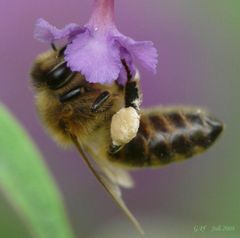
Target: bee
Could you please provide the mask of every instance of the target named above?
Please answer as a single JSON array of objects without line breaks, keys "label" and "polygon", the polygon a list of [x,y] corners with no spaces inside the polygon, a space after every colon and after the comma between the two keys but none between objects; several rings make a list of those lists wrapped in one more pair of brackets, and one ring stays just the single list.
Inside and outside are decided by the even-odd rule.
[{"label": "bee", "polygon": [[[65,47],[51,51],[48,51],[38,56],[33,65],[31,73],[36,102],[36,107],[40,117],[47,130],[58,143],[64,145],[74,144],[89,168],[100,183],[120,207],[140,232],[144,232],[137,220],[128,209],[121,196],[120,187],[131,188],[134,184],[128,170],[139,168],[152,168],[164,166],[173,162],[185,160],[205,151],[216,141],[223,129],[223,124],[203,109],[183,106],[173,107],[159,107],[148,109],[140,109],[141,93],[138,77],[133,78],[125,62],[122,61],[129,79],[124,87],[116,82],[109,84],[88,83],[81,73],[71,71],[63,57]],[[110,128],[113,115],[124,107],[133,107],[140,113],[140,125],[136,137],[123,146],[119,147],[112,144]]]}]

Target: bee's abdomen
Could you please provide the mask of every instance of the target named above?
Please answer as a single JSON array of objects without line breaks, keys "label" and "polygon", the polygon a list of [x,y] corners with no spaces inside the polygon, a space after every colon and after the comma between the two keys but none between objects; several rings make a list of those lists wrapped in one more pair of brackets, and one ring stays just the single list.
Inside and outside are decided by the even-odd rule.
[{"label": "bee's abdomen", "polygon": [[223,124],[219,121],[203,111],[201,110],[195,109],[173,108],[175,109],[156,110],[143,113],[141,118],[140,127],[137,136],[120,151],[116,156],[120,161],[133,166],[158,166],[186,159],[204,151],[211,146],[221,133],[223,129]]}]

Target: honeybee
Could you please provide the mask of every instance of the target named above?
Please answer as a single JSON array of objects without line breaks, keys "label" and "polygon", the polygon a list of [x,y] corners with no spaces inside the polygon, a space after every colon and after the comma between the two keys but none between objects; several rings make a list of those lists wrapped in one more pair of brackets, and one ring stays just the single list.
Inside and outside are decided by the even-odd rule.
[{"label": "honeybee", "polygon": [[[160,167],[170,163],[185,160],[208,149],[220,135],[223,129],[223,124],[201,108],[185,107],[160,107],[139,110],[141,94],[138,77],[132,78],[126,64],[122,62],[125,68],[129,79],[124,87],[116,82],[109,84],[88,83],[80,72],[73,72],[68,68],[63,56],[65,48],[50,50],[38,56],[32,67],[32,84],[35,92],[36,106],[40,117],[49,132],[57,142],[63,145],[74,144],[84,160],[96,178],[117,203],[140,232],[143,233],[141,226],[126,206],[121,196],[120,187],[129,188],[133,187],[134,183],[127,169]],[[112,145],[110,130],[111,121],[114,114],[124,107],[131,107],[136,109],[140,115],[140,125],[136,137],[122,147]]]}]

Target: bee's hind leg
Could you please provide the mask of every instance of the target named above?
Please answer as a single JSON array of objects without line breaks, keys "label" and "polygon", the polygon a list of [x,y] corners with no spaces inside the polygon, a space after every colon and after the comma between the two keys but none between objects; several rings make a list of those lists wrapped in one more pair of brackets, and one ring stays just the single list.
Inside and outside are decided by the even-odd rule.
[{"label": "bee's hind leg", "polygon": [[141,102],[141,96],[139,88],[139,79],[140,77],[138,72],[136,73],[134,77],[133,76],[131,73],[129,68],[125,60],[122,60],[122,63],[126,71],[127,75],[127,81],[125,87],[125,107],[132,107],[136,110],[139,111],[139,109]]},{"label": "bee's hind leg", "polygon": [[116,145],[112,143],[110,146],[109,151],[109,153],[113,155],[114,154],[115,154],[119,151],[125,146],[121,145]]},{"label": "bee's hind leg", "polygon": [[[134,78],[133,78],[131,73],[124,59],[123,61],[122,59],[122,63],[126,70],[127,74],[127,81],[125,87],[125,108],[121,109],[115,116],[123,117],[126,116],[126,118],[130,118],[129,121],[134,121],[134,123],[130,123],[129,125],[130,126],[132,131],[132,127],[135,127],[135,133],[134,133],[130,135],[126,130],[126,136],[124,136],[126,140],[125,142],[122,138],[120,143],[117,143],[113,141],[111,145],[110,144],[109,153],[111,154],[115,154],[123,148],[125,144],[126,144],[132,139],[136,136],[139,124],[140,118],[139,114],[141,101],[141,97],[139,87],[139,75],[137,72],[136,74]],[[111,121],[113,122],[112,123],[111,128],[112,128],[119,126],[114,124],[119,123],[119,119],[114,118],[116,119]],[[116,131],[120,134],[121,133],[116,130],[111,129],[111,135],[112,133],[112,138],[115,137]],[[119,138],[123,136],[119,135]]]},{"label": "bee's hind leg", "polygon": [[141,97],[139,91],[138,72],[137,75],[133,80],[129,81],[127,81],[125,88],[125,108],[132,107],[137,111],[139,112],[140,108],[141,101]]}]

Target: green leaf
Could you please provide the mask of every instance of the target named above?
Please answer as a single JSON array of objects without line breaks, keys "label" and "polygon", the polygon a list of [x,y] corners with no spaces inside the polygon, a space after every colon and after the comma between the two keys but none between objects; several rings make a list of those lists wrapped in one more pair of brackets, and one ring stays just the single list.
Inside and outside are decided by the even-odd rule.
[{"label": "green leaf", "polygon": [[0,103],[0,194],[2,193],[17,215],[24,224],[33,238],[72,238],[74,237],[68,222],[65,212],[61,196],[51,176],[38,151],[34,145],[31,139],[20,125]]}]

